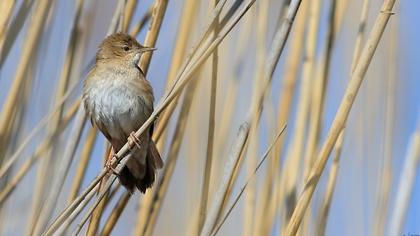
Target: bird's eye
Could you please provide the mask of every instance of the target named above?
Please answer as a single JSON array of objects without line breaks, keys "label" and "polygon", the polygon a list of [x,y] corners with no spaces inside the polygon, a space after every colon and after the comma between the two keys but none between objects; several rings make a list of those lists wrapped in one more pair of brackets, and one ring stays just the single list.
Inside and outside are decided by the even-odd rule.
[{"label": "bird's eye", "polygon": [[124,51],[129,51],[130,47],[129,49],[129,46],[125,45],[126,46],[123,46]]}]

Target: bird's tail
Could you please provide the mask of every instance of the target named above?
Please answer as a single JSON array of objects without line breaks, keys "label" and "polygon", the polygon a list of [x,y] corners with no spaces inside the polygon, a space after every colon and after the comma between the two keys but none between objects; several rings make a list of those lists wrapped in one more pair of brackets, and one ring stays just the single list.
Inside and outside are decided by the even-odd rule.
[{"label": "bird's tail", "polygon": [[[163,167],[163,162],[157,149],[154,142],[150,141],[145,160],[143,161],[138,161],[145,158],[134,156],[131,157],[132,161],[130,160],[121,172],[119,176],[120,181],[123,186],[127,188],[129,192],[134,192],[135,187],[145,194],[146,189],[151,187],[155,180],[156,170]],[[137,170],[133,172],[133,163],[137,163],[135,165]],[[137,155],[134,152],[133,155]]]}]

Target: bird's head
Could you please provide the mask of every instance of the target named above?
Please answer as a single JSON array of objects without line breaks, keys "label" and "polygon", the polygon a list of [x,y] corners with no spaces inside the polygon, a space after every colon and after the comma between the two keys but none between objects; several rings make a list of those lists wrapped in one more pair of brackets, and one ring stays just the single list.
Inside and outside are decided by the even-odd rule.
[{"label": "bird's head", "polygon": [[96,58],[97,62],[103,60],[118,60],[126,62],[133,63],[137,65],[143,53],[156,50],[156,48],[147,47],[143,46],[139,43],[134,38],[127,34],[123,33],[116,33],[107,37],[101,44],[97,53]]}]

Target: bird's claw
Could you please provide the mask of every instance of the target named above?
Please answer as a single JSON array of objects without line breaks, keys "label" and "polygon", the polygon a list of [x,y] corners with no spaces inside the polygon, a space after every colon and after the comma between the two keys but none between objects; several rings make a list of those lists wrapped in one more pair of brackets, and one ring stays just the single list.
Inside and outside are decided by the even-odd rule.
[{"label": "bird's claw", "polygon": [[115,157],[117,160],[117,157],[114,153],[111,158],[108,159],[105,165],[105,167],[107,170],[107,172],[111,173],[117,176],[119,176],[119,174],[117,170],[115,168],[112,163],[113,158]]},{"label": "bird's claw", "polygon": [[135,144],[138,148],[141,148],[141,141],[136,137],[135,132],[131,132],[128,138],[126,139],[128,139],[128,143],[131,149]]}]

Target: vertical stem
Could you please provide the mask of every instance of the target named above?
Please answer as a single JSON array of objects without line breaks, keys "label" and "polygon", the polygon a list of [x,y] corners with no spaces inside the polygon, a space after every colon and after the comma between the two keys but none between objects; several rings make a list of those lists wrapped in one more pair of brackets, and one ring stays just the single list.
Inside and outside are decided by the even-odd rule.
[{"label": "vertical stem", "polygon": [[[168,0],[156,0],[155,3],[152,14],[152,21],[149,30],[146,35],[145,42],[144,40],[144,45],[150,47],[154,47],[156,44],[157,38],[159,34],[160,28],[164,18],[168,2]],[[146,75],[151,61],[152,53],[147,53],[142,56],[140,63],[140,67]]]},{"label": "vertical stem", "polygon": [[[200,233],[207,213],[207,207],[209,188],[211,175],[213,155],[214,130],[215,128],[215,112],[216,104],[217,84],[218,62],[218,52],[217,48],[213,51],[212,60],[212,70],[210,92],[209,117],[208,130],[207,145],[206,157],[201,196],[199,210],[199,215],[197,235]],[[219,17],[218,17],[213,25],[214,31],[214,35],[217,35],[219,30]],[[213,7],[217,6],[217,0],[213,0]]]}]

